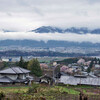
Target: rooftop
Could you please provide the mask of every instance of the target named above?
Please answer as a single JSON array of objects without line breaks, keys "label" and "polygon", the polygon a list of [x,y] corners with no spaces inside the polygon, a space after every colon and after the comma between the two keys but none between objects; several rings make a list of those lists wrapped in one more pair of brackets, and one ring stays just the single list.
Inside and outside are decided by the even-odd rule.
[{"label": "rooftop", "polygon": [[26,69],[19,67],[10,67],[5,69],[4,69],[0,71],[0,74],[20,74],[29,73],[30,71]]},{"label": "rooftop", "polygon": [[80,84],[91,85],[96,85],[100,86],[100,78],[98,77],[93,78],[93,77],[82,78],[78,78],[71,76],[61,76],[60,81],[61,82],[65,84],[76,85]]}]

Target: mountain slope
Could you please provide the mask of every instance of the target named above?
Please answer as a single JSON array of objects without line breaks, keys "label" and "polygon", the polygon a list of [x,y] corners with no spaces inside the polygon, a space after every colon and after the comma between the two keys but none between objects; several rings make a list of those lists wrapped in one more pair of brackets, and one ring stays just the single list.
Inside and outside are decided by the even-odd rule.
[{"label": "mountain slope", "polygon": [[31,32],[40,33],[57,33],[55,32],[60,33],[70,33],[83,34],[91,33],[92,34],[100,34],[100,28],[94,29],[91,30],[85,27],[82,27],[78,28],[74,27],[63,29],[55,27],[47,26],[44,26],[40,27],[36,29],[31,31]]},{"label": "mountain slope", "polygon": [[3,46],[22,46],[37,47],[73,47],[71,46],[76,47],[87,47],[85,48],[94,47],[100,47],[100,43],[97,43],[93,44],[95,43],[85,42],[80,43],[78,42],[74,42],[62,41],[50,40],[46,43],[43,41],[28,40],[2,40],[1,42],[0,40],[0,44],[1,48]]},{"label": "mountain slope", "polygon": [[[86,28],[88,27],[84,27],[76,28],[78,27],[73,27],[62,29],[57,27],[47,26],[42,26],[38,28],[30,31],[28,32],[42,33],[61,33],[65,34],[66,33],[70,33],[83,34],[88,34],[86,33],[95,34],[100,34],[100,28],[92,29]],[[16,32],[16,31],[4,29],[0,30],[3,32]]]},{"label": "mountain slope", "polygon": [[39,33],[53,33],[58,32],[59,33],[63,33],[63,30],[59,28],[55,27],[47,26],[44,26],[40,27],[34,30],[32,30],[32,32]]}]

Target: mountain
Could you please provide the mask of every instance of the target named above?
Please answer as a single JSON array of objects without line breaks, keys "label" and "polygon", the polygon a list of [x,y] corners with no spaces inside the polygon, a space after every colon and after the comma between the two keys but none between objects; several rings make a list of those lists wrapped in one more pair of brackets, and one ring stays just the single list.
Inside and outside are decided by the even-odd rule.
[{"label": "mountain", "polygon": [[0,30],[0,31],[5,32],[16,32],[16,31],[4,29]]},{"label": "mountain", "polygon": [[71,33],[84,34],[89,33],[91,31],[89,29],[84,27],[80,28],[70,27],[72,28],[68,28],[64,30],[64,33],[70,32]]},{"label": "mountain", "polygon": [[[57,41],[51,40],[45,43],[44,41],[27,40],[3,40],[1,41],[0,42],[0,57],[5,56],[15,56],[13,57],[20,56],[33,56],[42,57],[46,56],[53,57],[77,57],[81,56],[79,57],[86,56],[98,56],[100,55],[100,51],[97,49],[95,49],[100,47],[100,43],[93,44],[93,43],[88,42],[84,42],[80,43],[76,42],[60,41]],[[56,49],[54,50],[58,49],[54,47],[67,47],[66,51],[68,49],[71,51],[69,52],[63,52],[63,50],[59,48],[57,51],[50,51],[49,47],[50,48],[52,48],[52,47]],[[40,50],[35,51],[31,51],[31,47],[35,47],[33,48],[39,47],[38,50],[40,47]],[[46,50],[40,51],[44,48],[48,49],[45,51]],[[76,48],[77,48],[78,52],[77,52],[75,48]],[[21,47],[25,47],[26,48],[21,48]],[[84,49],[79,49],[82,48]],[[92,48],[92,52],[91,50]],[[59,51],[60,49],[60,53]],[[26,49],[27,48],[29,49]],[[74,50],[75,49],[75,52]],[[96,51],[97,50],[99,51]]]},{"label": "mountain", "polygon": [[[30,31],[28,32],[42,33],[61,33],[65,34],[66,33],[70,33],[83,34],[88,34],[86,33],[95,34],[100,34],[100,28],[92,29],[90,29],[86,27],[79,27],[81,28],[73,27],[63,29],[58,27],[46,26],[42,26],[38,28]],[[0,30],[3,32],[16,32],[16,31],[4,29]]]},{"label": "mountain", "polygon": [[84,48],[94,47],[95,48],[100,47],[100,43],[97,43],[93,44],[95,43],[85,42],[80,43],[78,42],[74,42],[62,41],[50,40],[47,42],[46,43],[43,41],[28,40],[0,40],[0,47],[5,46],[9,46],[7,47],[12,46],[21,46],[26,47],[24,46],[35,47],[86,47]]},{"label": "mountain", "polygon": [[81,28],[72,27],[64,29],[62,29],[57,27],[47,26],[43,26],[41,27],[40,27],[34,30],[31,30],[31,32],[40,33],[70,33],[83,34],[91,33],[92,34],[100,34],[100,28],[95,29],[91,29],[91,30],[86,27],[79,27]]},{"label": "mountain", "polygon": [[95,29],[90,32],[94,34],[95,33],[96,34],[100,34],[100,29],[98,28],[99,29]]},{"label": "mountain", "polygon": [[[100,47],[100,43],[83,42],[82,43],[76,42],[72,42],[60,40],[56,41],[57,40],[50,40],[46,42],[42,41],[28,40],[0,40],[0,44],[1,48],[3,46],[8,46],[6,47],[11,46],[22,46],[37,47],[74,47],[72,46],[77,47],[83,47],[87,48],[92,47],[96,48]],[[100,34],[100,30],[99,28],[90,30],[91,29],[89,29],[85,27],[78,28],[74,27],[63,29],[55,27],[47,26],[44,26],[40,27],[34,30],[33,30],[29,32],[42,33],[56,33],[56,32],[60,34],[72,33],[75,34],[73,33],[80,34],[88,34],[86,33],[95,34]],[[5,32],[10,32],[12,31],[6,30],[2,30]]]},{"label": "mountain", "polygon": [[36,29],[31,31],[31,32],[40,33],[53,33],[58,32],[59,33],[63,33],[63,30],[59,28],[55,27],[47,26],[44,26],[40,27]]}]

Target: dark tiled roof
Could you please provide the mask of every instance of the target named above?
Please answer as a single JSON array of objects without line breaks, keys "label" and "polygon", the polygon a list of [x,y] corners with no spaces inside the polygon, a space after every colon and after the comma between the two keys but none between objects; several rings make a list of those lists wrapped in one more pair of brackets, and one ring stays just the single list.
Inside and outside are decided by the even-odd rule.
[{"label": "dark tiled roof", "polygon": [[28,80],[25,79],[17,79],[12,82],[18,83],[22,83]]},{"label": "dark tiled roof", "polygon": [[18,74],[29,73],[30,71],[26,69],[18,67],[11,67],[7,68],[3,70],[0,71],[0,74]]},{"label": "dark tiled roof", "polygon": [[53,78],[47,75],[44,75],[40,77],[40,79],[45,78],[49,79],[53,79]]},{"label": "dark tiled roof", "polygon": [[13,79],[12,81],[9,77],[5,76],[1,78],[0,79],[0,83],[13,83]]}]

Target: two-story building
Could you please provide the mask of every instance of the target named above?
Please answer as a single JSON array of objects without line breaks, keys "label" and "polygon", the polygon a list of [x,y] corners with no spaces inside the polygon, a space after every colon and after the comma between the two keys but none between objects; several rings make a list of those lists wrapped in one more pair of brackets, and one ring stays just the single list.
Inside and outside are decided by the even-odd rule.
[{"label": "two-story building", "polygon": [[33,77],[29,76],[30,71],[26,69],[19,67],[8,67],[8,68],[1,70],[0,71],[0,83],[22,83],[33,80]]}]

